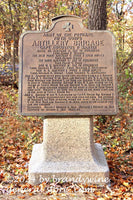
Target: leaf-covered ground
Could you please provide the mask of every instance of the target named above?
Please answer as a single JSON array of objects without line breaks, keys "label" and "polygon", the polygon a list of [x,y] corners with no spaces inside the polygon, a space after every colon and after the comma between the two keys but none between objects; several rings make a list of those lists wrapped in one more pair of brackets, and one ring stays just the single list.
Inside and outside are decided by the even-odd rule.
[{"label": "leaf-covered ground", "polygon": [[132,189],[133,181],[133,157],[132,153],[133,145],[133,111],[132,107],[133,103],[132,97],[133,93],[130,90],[128,96],[131,98],[126,98],[120,97],[120,111],[118,115],[114,117],[113,116],[107,117],[108,116],[101,117],[99,116],[94,119],[94,130],[95,142],[102,144],[104,151],[110,170],[110,187],[106,186],[98,187],[94,185],[89,185],[81,183],[59,183],[55,182],[47,183],[44,182],[37,186],[31,186],[28,182],[28,165],[32,150],[33,144],[42,142],[43,126],[43,117],[24,117],[18,114],[18,91],[9,86],[8,87],[0,86],[0,199],[28,199],[35,200],[39,199],[52,200],[58,200],[62,199],[71,200],[75,199],[84,200],[95,199],[93,200],[114,199],[132,199],[133,187]]}]

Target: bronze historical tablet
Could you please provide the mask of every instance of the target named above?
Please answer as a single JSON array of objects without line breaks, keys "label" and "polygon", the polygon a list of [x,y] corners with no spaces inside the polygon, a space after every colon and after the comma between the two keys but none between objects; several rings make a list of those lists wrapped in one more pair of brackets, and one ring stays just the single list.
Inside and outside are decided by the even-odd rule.
[{"label": "bronze historical tablet", "polygon": [[60,116],[79,115],[115,115],[117,112],[117,88],[115,58],[116,60],[115,51],[115,41],[113,35],[108,31],[90,31],[84,27],[80,18],[72,16],[60,16],[52,20],[53,24],[50,30],[46,31],[29,31],[23,34],[20,39],[20,74],[19,91],[20,95],[19,104],[20,113],[24,115],[35,115],[54,116],[58,115]]}]

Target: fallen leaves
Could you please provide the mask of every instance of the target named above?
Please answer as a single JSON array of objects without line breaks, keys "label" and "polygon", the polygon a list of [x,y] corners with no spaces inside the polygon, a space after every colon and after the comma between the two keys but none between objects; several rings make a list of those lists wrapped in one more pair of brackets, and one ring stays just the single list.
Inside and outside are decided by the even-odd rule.
[{"label": "fallen leaves", "polygon": [[18,95],[17,96],[18,91],[13,89],[9,87],[3,87],[0,91],[0,112],[2,112],[4,108],[6,110],[0,118],[0,158],[1,156],[0,165],[0,194],[6,194],[13,196],[17,195],[18,199],[30,198],[35,196],[35,200],[37,195],[44,195],[44,197],[49,197],[47,198],[56,200],[65,199],[76,199],[77,196],[80,199],[91,199],[95,200],[110,199],[119,199],[123,198],[130,200],[133,192],[132,187],[133,182],[132,175],[132,150],[133,146],[131,136],[132,128],[132,124],[127,120],[128,115],[113,117],[112,116],[103,118],[104,124],[97,116],[94,123],[95,141],[101,143],[105,152],[105,154],[110,170],[110,175],[111,187],[107,186],[99,187],[93,185],[89,185],[81,183],[77,184],[71,183],[48,183],[44,182],[37,186],[31,186],[28,182],[28,165],[34,143],[41,143],[43,139],[42,140],[43,126],[43,118],[39,117],[25,117],[18,115],[17,101]]}]

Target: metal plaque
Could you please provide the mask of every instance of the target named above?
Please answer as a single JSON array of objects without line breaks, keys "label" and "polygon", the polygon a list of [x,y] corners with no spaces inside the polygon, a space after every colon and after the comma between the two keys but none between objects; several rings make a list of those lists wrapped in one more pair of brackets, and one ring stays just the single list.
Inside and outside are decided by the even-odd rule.
[{"label": "metal plaque", "polygon": [[21,35],[20,42],[20,70],[19,95],[20,93],[19,105],[20,113],[24,115],[36,115],[53,116],[57,115],[61,116],[78,115],[115,115],[117,112],[117,90],[115,58],[115,41],[113,35],[108,31],[90,31],[84,27],[80,18],[73,16],[60,16],[53,19],[53,23],[51,29],[47,31],[29,31]]}]

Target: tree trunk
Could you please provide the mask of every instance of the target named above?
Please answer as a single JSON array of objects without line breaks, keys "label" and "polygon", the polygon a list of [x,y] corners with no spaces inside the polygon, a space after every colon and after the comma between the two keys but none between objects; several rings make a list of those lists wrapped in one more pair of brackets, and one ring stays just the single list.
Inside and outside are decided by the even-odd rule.
[{"label": "tree trunk", "polygon": [[38,7],[37,9],[37,21],[38,23],[37,30],[41,31],[40,30],[40,12]]},{"label": "tree trunk", "polygon": [[104,30],[106,29],[107,21],[106,3],[106,0],[89,0],[89,16],[88,25],[88,29],[93,30]]},{"label": "tree trunk", "polygon": [[[107,0],[89,0],[89,14],[88,25],[88,29],[93,30],[106,30],[107,22],[107,18],[106,3]],[[101,116],[101,118],[104,124],[106,122],[106,118],[105,116]]]},{"label": "tree trunk", "polygon": [[13,36],[12,34],[13,44],[13,66],[12,71],[13,69],[12,73],[13,71],[12,75],[13,79],[13,83],[15,83],[16,78],[15,77],[15,29],[13,17],[11,7],[11,0],[8,0],[9,9],[10,13],[11,20],[12,32]]}]

